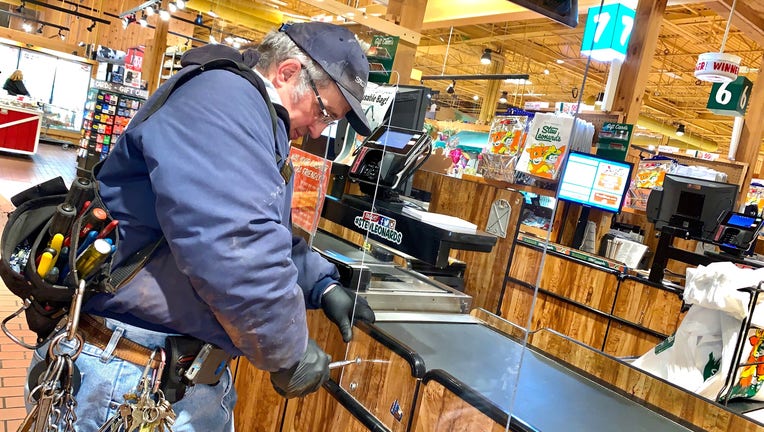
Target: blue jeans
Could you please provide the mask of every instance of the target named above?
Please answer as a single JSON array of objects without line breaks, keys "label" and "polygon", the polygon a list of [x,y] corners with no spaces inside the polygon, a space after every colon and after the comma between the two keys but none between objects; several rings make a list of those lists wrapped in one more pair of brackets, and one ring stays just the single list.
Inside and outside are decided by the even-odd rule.
[{"label": "blue jeans", "polygon": [[[77,419],[75,426],[77,432],[95,432],[109,419],[117,413],[117,408],[124,402],[123,395],[134,390],[143,372],[144,366],[139,366],[113,356],[107,347],[106,351],[91,345],[86,342],[81,353],[75,362],[82,375],[82,384],[75,397],[78,403],[76,411]],[[178,417],[171,429],[175,432],[234,432],[233,410],[236,400],[236,392],[233,386],[231,373],[228,368],[216,386],[200,384],[188,388],[183,398],[172,406]],[[122,331],[122,337],[149,348],[164,347],[167,334],[150,331],[116,321],[107,319],[105,324],[118,335]],[[48,344],[35,351],[30,369],[45,358],[48,348]],[[61,344],[64,351],[73,350],[77,345],[68,344],[64,339]],[[29,394],[28,386],[25,390],[25,395]],[[27,411],[31,407],[27,403]]]}]

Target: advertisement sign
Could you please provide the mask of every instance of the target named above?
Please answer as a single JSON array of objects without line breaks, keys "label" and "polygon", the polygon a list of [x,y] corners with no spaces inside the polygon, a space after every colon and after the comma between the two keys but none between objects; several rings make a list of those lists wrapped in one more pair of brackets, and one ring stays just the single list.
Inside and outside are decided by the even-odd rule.
[{"label": "advertisement sign", "polygon": [[390,79],[390,73],[399,41],[399,36],[374,35],[372,39],[371,44],[366,54],[369,62],[369,81],[379,83],[388,83]]},{"label": "advertisement sign", "polygon": [[634,24],[635,10],[621,4],[611,4],[600,7],[593,7],[589,9],[581,47],[581,54],[600,61],[624,60],[626,55],[631,32]]},{"label": "advertisement sign", "polygon": [[616,160],[625,160],[626,155],[632,134],[633,128],[632,124],[605,122],[599,132],[597,143],[597,155]]},{"label": "advertisement sign", "polygon": [[293,165],[294,173],[294,191],[292,199],[292,221],[294,225],[299,227],[308,233],[315,234],[323,205],[331,169],[331,161],[304,151],[293,146],[290,151],[290,159]]}]

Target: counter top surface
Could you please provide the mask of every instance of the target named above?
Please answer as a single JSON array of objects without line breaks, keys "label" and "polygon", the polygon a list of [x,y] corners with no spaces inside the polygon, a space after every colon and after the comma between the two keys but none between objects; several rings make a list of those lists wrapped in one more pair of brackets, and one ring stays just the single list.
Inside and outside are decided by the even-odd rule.
[{"label": "counter top surface", "polygon": [[419,354],[424,361],[427,370],[442,369],[489,400],[503,411],[510,413],[514,384],[522,358],[522,366],[512,415],[540,431],[581,430],[659,431],[687,431],[688,429],[624,396],[578,374],[534,350],[523,350],[523,345],[481,324],[464,323],[408,322],[377,322],[376,326]]}]

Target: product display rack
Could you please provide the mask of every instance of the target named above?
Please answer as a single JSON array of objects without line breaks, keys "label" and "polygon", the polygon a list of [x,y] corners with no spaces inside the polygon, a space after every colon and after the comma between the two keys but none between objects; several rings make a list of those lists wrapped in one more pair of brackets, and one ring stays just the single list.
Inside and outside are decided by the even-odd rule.
[{"label": "product display rack", "polygon": [[88,171],[98,162],[107,156],[112,146],[124,131],[130,120],[142,105],[148,96],[148,91],[108,82],[96,80],[89,90],[86,105],[77,160],[77,166],[78,174],[84,174]]}]

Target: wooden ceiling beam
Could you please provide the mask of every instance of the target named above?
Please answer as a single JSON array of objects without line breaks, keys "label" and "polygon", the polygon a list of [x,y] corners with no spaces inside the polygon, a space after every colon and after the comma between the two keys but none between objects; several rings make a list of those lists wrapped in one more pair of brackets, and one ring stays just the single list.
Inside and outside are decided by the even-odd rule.
[{"label": "wooden ceiling beam", "polygon": [[[756,42],[761,46],[764,46],[764,20],[762,15],[743,2],[739,1],[735,6],[735,11],[732,24],[743,32],[747,36]],[[728,18],[732,7],[733,0],[709,0],[704,2],[712,10],[713,10],[723,17]]]}]

